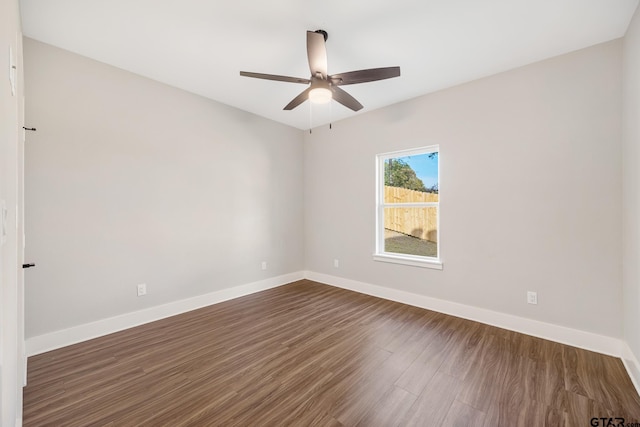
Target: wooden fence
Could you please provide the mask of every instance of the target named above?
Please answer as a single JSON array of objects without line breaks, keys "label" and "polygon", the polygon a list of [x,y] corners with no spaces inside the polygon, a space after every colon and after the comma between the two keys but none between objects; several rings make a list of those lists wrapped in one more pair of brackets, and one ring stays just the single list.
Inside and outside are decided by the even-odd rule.
[{"label": "wooden fence", "polygon": [[[387,229],[433,242],[437,242],[437,208],[433,207],[408,207],[406,208],[396,207],[386,208],[384,216],[385,222],[384,227]],[[439,202],[439,195],[436,193],[427,193],[395,187],[385,186],[384,191],[385,203],[392,203]]]}]

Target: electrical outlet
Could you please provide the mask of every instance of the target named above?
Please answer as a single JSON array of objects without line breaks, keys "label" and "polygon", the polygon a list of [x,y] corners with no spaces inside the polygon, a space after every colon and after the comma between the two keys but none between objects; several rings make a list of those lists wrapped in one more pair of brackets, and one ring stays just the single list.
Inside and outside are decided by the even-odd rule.
[{"label": "electrical outlet", "polygon": [[137,285],[137,296],[143,296],[147,294],[146,284],[142,283]]},{"label": "electrical outlet", "polygon": [[528,291],[527,294],[527,303],[530,304],[537,304],[537,292]]},{"label": "electrical outlet", "polygon": [[338,259],[334,259],[334,262],[333,263],[335,268],[339,268],[339,261]]},{"label": "electrical outlet", "polygon": [[266,270],[267,268],[267,262],[265,261],[264,260],[261,264],[261,266],[262,270]]}]

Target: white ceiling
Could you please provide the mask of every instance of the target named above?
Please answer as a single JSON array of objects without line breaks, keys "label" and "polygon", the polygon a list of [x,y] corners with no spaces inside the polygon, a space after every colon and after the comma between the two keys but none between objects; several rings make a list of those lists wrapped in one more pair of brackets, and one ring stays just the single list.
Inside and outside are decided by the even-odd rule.
[{"label": "white ceiling", "polygon": [[[21,0],[23,32],[27,36],[297,128],[306,129],[348,117],[458,84],[623,36],[639,0],[273,0],[173,0]],[[307,101],[293,111],[282,111],[283,107],[303,89],[303,85],[239,77],[240,70],[308,78],[310,74],[306,57],[306,30],[325,29],[329,34],[327,46],[329,74],[375,67],[400,66],[402,75],[398,78],[344,87],[365,106],[357,114],[336,103],[310,106]]]}]

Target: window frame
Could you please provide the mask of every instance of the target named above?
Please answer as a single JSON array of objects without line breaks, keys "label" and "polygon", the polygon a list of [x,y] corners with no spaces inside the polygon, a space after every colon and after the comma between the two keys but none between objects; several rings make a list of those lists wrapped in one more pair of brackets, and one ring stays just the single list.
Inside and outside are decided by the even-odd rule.
[{"label": "window frame", "polygon": [[[442,257],[440,245],[441,238],[440,221],[440,197],[441,193],[440,166],[440,148],[438,144],[378,154],[376,156],[376,211],[375,224],[376,230],[375,237],[375,252],[373,256],[374,261],[386,262],[442,270],[443,268]],[[394,159],[409,156],[427,154],[434,152],[438,152],[438,202],[394,203],[385,203],[384,198],[384,174],[385,162],[390,159]],[[431,257],[391,252],[384,252],[385,243],[384,240],[384,209],[389,207],[435,207],[437,211],[436,219],[437,221],[437,257]]]}]

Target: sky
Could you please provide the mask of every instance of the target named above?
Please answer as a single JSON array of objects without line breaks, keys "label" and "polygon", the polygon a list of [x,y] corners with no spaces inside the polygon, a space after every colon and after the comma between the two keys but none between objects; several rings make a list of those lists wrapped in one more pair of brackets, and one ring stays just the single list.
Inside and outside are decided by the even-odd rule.
[{"label": "sky", "polygon": [[415,171],[417,176],[422,180],[426,188],[429,188],[438,183],[438,158],[437,154],[433,159],[429,158],[428,154],[421,154],[419,155],[408,156],[400,158],[400,159],[406,162]]}]

